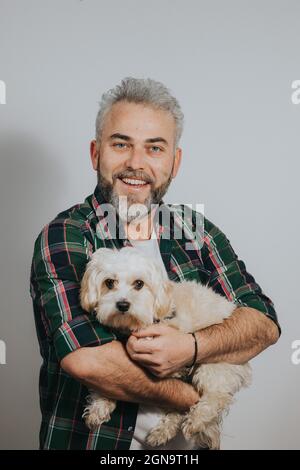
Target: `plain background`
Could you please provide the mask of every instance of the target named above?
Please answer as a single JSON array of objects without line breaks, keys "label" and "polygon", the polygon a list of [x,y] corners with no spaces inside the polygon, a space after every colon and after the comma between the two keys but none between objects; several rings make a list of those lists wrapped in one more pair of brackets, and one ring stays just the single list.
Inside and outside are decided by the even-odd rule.
[{"label": "plain background", "polygon": [[1,206],[0,285],[1,304],[0,337],[7,345],[7,365],[0,365],[0,449],[37,448],[40,419],[38,389],[40,359],[29,292],[29,273],[34,241],[42,227],[59,212],[82,200],[95,189],[96,177],[89,160],[89,141],[94,137],[94,122],[101,94],[128,76],[156,79],[166,84],[177,97],[185,114],[185,131],[182,139],[183,161],[180,172],[165,198],[168,203],[205,204],[205,215],[224,231],[235,250],[268,296],[274,301],[283,332],[279,342],[253,360],[254,380],[252,387],[240,393],[224,425],[222,449],[255,449],[300,448],[300,367],[291,363],[291,341],[300,338],[299,298],[299,181],[299,144],[300,106],[291,103],[292,82],[300,78],[299,59],[300,31],[299,27],[300,5],[296,0],[207,1],[191,0],[108,0],[0,0],[0,77],[7,85],[7,103],[0,106],[0,202]]}]

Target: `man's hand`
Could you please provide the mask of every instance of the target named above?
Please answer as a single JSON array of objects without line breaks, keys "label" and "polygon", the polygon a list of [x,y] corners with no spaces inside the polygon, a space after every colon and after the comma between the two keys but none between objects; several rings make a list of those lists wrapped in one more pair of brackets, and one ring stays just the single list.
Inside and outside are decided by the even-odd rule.
[{"label": "man's hand", "polygon": [[128,353],[131,359],[147,369],[153,374],[159,378],[163,378],[168,376],[193,362],[195,346],[193,335],[181,332],[173,327],[166,325],[161,325],[155,324],[132,333],[127,342],[126,347]]}]

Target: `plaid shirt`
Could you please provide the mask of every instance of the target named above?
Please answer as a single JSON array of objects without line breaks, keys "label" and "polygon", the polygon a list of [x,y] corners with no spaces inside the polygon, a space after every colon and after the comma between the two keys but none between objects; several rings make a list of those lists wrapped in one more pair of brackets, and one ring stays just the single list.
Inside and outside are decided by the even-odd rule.
[{"label": "plaid shirt", "polygon": [[[39,384],[42,419],[40,434],[40,449],[100,449],[104,450],[119,449],[129,449],[134,431],[138,407],[137,403],[119,402],[109,421],[93,432],[86,427],[82,417],[88,393],[88,389],[61,369],[60,360],[68,354],[82,347],[98,346],[117,339],[114,333],[100,323],[81,308],[79,300],[80,282],[87,263],[93,252],[103,246],[118,249],[131,243],[128,239],[110,233],[105,214],[101,209],[101,204],[106,203],[97,185],[94,193],[86,198],[83,203],[75,205],[59,214],[42,229],[35,242],[31,268],[30,291],[33,303],[36,327],[43,362],[41,367]],[[179,205],[171,217],[171,224],[167,226],[160,220],[156,220],[155,228],[161,255],[169,277],[172,281],[193,280],[211,286],[214,290],[240,306],[253,307],[269,317],[278,325],[273,303],[262,291],[251,274],[247,272],[244,262],[239,260],[225,235],[212,223],[206,218],[202,217],[203,223],[201,242],[193,241],[193,250],[187,249],[186,243],[192,242],[186,237],[179,239],[173,235],[175,224],[183,220],[183,209],[188,206]],[[191,227],[195,228],[197,212],[189,210]],[[168,206],[162,200],[159,207],[169,211]],[[122,227],[116,213],[116,221],[118,229]]]}]

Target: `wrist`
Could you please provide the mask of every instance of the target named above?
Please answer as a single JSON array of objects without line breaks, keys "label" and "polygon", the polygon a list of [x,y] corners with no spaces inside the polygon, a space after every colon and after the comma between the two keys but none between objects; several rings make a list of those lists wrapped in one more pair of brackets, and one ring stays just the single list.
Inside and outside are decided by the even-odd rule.
[{"label": "wrist", "polygon": [[187,365],[188,369],[187,374],[187,376],[189,376],[193,375],[199,361],[198,354],[199,354],[198,347],[198,342],[197,337],[195,332],[193,332],[189,334],[193,339],[194,347],[194,351],[193,358],[192,362]]},{"label": "wrist", "polygon": [[191,367],[193,364],[195,356],[195,341],[193,336],[192,333],[186,333],[186,348],[187,352],[185,356],[185,361],[184,366],[187,367]]},{"label": "wrist", "polygon": [[[199,401],[200,397],[199,393],[195,389],[192,385],[188,384],[183,384],[186,386],[185,393],[181,396],[180,405],[182,407],[182,411],[187,411]],[[183,395],[186,398],[184,399],[183,400]]]},{"label": "wrist", "polygon": [[189,411],[191,407],[198,403],[200,396],[197,390],[190,384],[184,382],[178,379],[169,379],[173,381],[173,387],[176,384],[177,393],[172,398],[173,401],[172,406],[180,412],[184,412]]}]

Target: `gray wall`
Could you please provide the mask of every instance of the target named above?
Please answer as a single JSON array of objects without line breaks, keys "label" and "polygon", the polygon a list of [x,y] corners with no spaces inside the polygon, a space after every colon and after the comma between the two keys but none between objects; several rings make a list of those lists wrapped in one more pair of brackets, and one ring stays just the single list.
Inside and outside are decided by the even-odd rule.
[{"label": "gray wall", "polygon": [[298,195],[300,106],[291,102],[292,82],[299,79],[300,3],[293,0],[216,1],[140,0],[113,1],[93,0],[0,0],[0,79],[6,83],[6,104],[0,104],[0,120],[1,288],[0,339],[6,343],[6,365],[0,365],[0,448],[37,448],[39,427],[38,378],[40,360],[29,293],[29,272],[34,240],[42,226],[62,210],[82,200],[93,191],[96,180],[89,159],[89,142],[94,132],[94,119],[101,94],[126,76],[149,77],[162,81],[176,94],[185,112],[186,124],[182,145],[184,153],[181,171],[165,199],[170,203],[205,203],[205,215],[223,230],[248,269],[275,303],[283,330],[281,341],[253,360],[254,382],[249,390],[241,392],[225,423],[222,447],[226,449],[253,449],[300,448],[300,410],[299,401],[300,367],[291,363],[291,342],[300,338],[300,324],[298,306],[299,228]]}]

